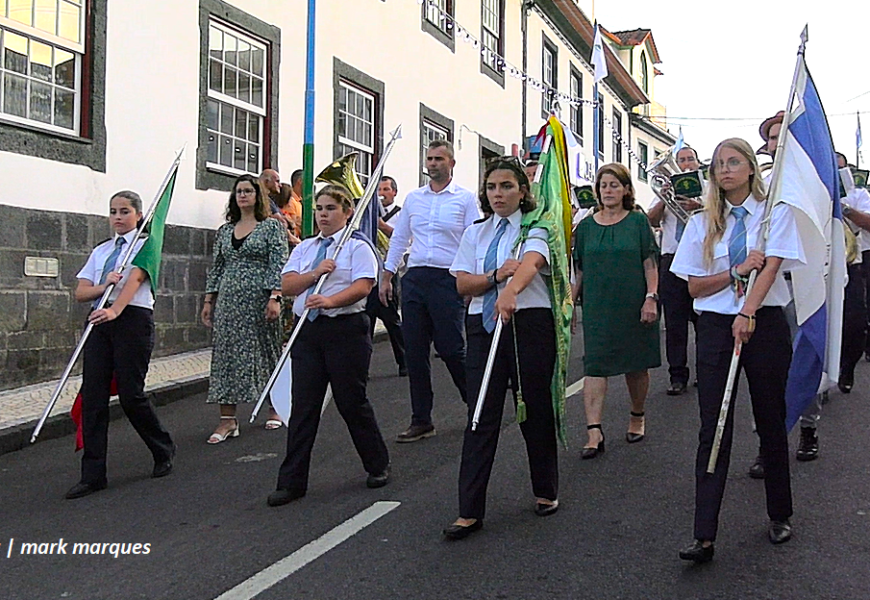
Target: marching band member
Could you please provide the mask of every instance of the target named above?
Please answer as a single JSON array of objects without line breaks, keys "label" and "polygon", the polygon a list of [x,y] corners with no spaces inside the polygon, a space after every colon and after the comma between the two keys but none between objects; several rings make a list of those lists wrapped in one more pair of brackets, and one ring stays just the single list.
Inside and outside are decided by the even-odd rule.
[{"label": "marching band member", "polygon": [[[790,207],[781,203],[773,208],[770,218],[770,230],[765,251],[753,250],[762,236],[766,193],[752,149],[743,139],[730,138],[717,145],[710,168],[710,181],[705,194],[705,210],[690,219],[670,270],[687,280],[698,317],[697,332],[698,388],[701,422],[696,467],[694,543],[679,553],[681,559],[702,563],[712,559],[731,452],[734,410],[729,411],[714,474],[706,472],[736,339],[743,343],[739,364],[746,374],[766,472],[765,483],[770,541],[777,545],[791,538],[792,503],[789,472],[785,398],[786,383],[791,357],[790,333],[783,310],[791,298],[779,267],[792,268],[805,261],[799,239],[792,234],[797,227]],[[753,270],[759,271],[754,287],[745,295],[745,283]]]},{"label": "marching band member", "polygon": [[[549,293],[543,276],[548,274],[549,252],[546,229],[532,229],[518,261],[511,258],[524,213],[535,209],[528,178],[517,158],[503,157],[492,162],[485,171],[479,199],[483,213],[493,216],[471,226],[464,233],[450,272],[455,276],[458,293],[472,297],[466,320],[468,350],[466,360],[469,396],[468,423],[465,431],[459,481],[459,518],[442,532],[447,539],[461,540],[481,528],[485,514],[486,493],[498,442],[506,393],[511,380],[521,386],[528,416],[520,425],[528,453],[533,492],[536,497],[535,513],[540,516],[552,515],[558,508],[557,436],[550,387],[556,359],[555,327]],[[505,323],[477,430],[471,431],[476,399],[479,394],[497,318],[502,318]]]},{"label": "marching band member", "polygon": [[[327,386],[331,384],[337,409],[346,423],[356,449],[368,474],[367,487],[376,488],[387,485],[390,475],[389,456],[371,405],[366,396],[366,382],[372,350],[368,317],[364,312],[367,297],[378,278],[378,261],[371,246],[357,237],[350,238],[335,259],[327,258],[329,247],[341,239],[354,205],[350,194],[342,186],[328,185],[316,194],[315,213],[320,234],[304,241],[295,249],[282,272],[282,288],[284,295],[296,297],[293,309],[298,319],[307,307],[311,309],[291,351],[292,369],[292,409],[288,425],[287,454],[280,468],[276,491],[268,496],[269,506],[281,506],[304,496],[307,490],[311,454],[316,436]],[[320,276],[329,274],[319,294],[311,294]]]},{"label": "marching band member", "polygon": [[141,249],[145,240],[135,240],[138,222],[142,219],[142,200],[134,191],[120,191],[110,200],[110,223],[115,233],[114,237],[95,247],[79,274],[75,297],[78,302],[96,302],[102,297],[108,285],[116,284],[104,308],[92,311],[87,319],[94,327],[83,349],[82,416],[82,430],[84,446],[81,480],[67,492],[66,499],[76,499],[107,488],[106,465],[110,390],[113,374],[117,381],[120,404],[134,428],[152,453],[154,460],[152,477],[156,478],[171,474],[175,447],[170,435],[160,422],[144,390],[145,380],[154,343],[153,297],[148,274],[138,267],[131,267],[122,275],[115,270],[130,244],[136,244],[135,253]]},{"label": "marching band member", "polygon": [[[687,352],[689,323],[696,324],[697,316],[692,307],[692,301],[686,282],[670,272],[670,267],[684,231],[684,225],[666,206],[664,201],[658,200],[648,210],[648,217],[654,227],[660,226],[662,230],[659,291],[666,324],[666,351],[669,368],[670,384],[666,393],[672,396],[681,395],[687,392],[690,372],[687,363]],[[684,172],[698,170],[700,166],[696,151],[687,145],[677,152],[676,158],[678,167]],[[701,204],[695,200],[677,195],[676,199],[683,207],[689,213],[701,208]]]},{"label": "marching band member", "polygon": [[645,402],[649,387],[649,369],[661,365],[658,320],[658,295],[657,246],[646,215],[635,209],[634,191],[629,171],[620,163],[610,163],[599,168],[595,183],[598,210],[577,225],[573,255],[577,280],[574,294],[575,300],[582,295],[585,381],[584,400],[589,438],[581,453],[582,459],[593,459],[605,450],[604,434],[601,427],[604,401],[608,385],[608,377],[624,374],[631,401],[630,417],[626,439],[630,444],[642,441],[645,435]]}]

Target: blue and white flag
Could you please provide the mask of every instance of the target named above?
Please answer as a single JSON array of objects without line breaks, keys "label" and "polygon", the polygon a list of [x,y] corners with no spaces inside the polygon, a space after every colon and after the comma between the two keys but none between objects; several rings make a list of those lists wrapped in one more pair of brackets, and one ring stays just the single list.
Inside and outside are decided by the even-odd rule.
[{"label": "blue and white flag", "polygon": [[600,27],[596,25],[596,29],[593,44],[593,50],[591,58],[591,62],[594,68],[594,83],[597,83],[608,76],[608,71],[605,52],[601,35]]},{"label": "blue and white flag", "polygon": [[857,120],[856,139],[856,145],[857,153],[860,158],[861,155],[861,150],[863,143],[861,127],[860,118],[860,113],[857,113],[856,116]]},{"label": "blue and white flag", "polygon": [[676,157],[680,150],[685,147],[684,135],[683,137],[682,127],[680,125],[678,137],[674,146],[673,156]]},{"label": "blue and white flag", "polygon": [[799,236],[805,252],[807,263],[791,271],[795,305],[799,330],[794,342],[793,357],[789,373],[786,394],[787,428],[791,429],[816,395],[834,385],[838,381],[846,272],[844,226],[841,211],[837,163],[828,123],[818,94],[811,77],[801,56],[784,143],[776,158],[781,164],[776,169],[770,188],[771,202],[784,202],[793,207]]}]

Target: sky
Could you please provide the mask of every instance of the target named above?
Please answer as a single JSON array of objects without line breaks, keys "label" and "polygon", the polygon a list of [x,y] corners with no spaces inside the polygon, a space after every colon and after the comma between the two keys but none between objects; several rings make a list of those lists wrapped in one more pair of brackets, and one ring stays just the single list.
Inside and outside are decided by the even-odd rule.
[{"label": "sky", "polygon": [[[691,2],[668,0],[595,0],[594,15],[609,31],[651,28],[662,62],[658,67],[665,74],[655,79],[655,99],[667,107],[669,129],[676,135],[681,124],[686,143],[697,148],[702,159],[709,158],[717,143],[728,137],[743,137],[756,149],[763,143],[757,131],[761,121],[786,107],[803,25],[809,25],[805,57],[829,120],[835,147],[854,162],[856,157],[856,114],[860,110],[864,136],[862,167],[870,166],[870,34],[870,3],[865,0],[788,1],[778,0],[736,0]],[[581,7],[592,19],[591,0],[580,0]]]}]

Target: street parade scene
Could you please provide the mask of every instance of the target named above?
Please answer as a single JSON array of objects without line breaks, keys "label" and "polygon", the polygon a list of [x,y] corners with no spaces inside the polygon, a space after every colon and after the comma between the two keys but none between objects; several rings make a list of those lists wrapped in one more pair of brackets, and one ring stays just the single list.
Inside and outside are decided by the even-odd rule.
[{"label": "street parade scene", "polygon": [[0,599],[129,599],[428,598],[870,599],[870,428],[870,197],[861,123],[870,106],[863,27],[870,8],[781,1],[693,6],[610,0],[192,0],[161,5],[125,0],[0,0],[0,403]]}]

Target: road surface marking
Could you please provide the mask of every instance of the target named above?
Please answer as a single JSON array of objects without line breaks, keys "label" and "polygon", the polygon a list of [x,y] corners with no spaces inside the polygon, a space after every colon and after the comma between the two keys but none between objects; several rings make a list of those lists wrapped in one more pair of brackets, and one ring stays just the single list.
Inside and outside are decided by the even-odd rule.
[{"label": "road surface marking", "polygon": [[581,378],[581,379],[567,387],[566,392],[566,398],[572,397],[578,393],[583,390],[585,378]]},{"label": "road surface marking", "polygon": [[318,558],[390,512],[399,506],[400,502],[379,501],[325,534],[231,589],[218,596],[215,600],[249,600],[280,582],[295,572]]}]

